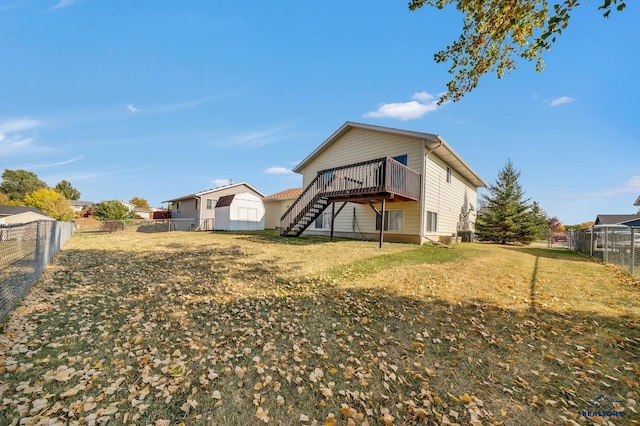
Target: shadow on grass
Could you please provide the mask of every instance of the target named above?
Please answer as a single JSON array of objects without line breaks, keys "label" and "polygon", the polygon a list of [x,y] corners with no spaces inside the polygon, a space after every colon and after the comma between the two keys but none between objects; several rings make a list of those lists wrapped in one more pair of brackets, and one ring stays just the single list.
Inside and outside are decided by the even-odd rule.
[{"label": "shadow on grass", "polygon": [[495,246],[506,250],[510,250],[528,254],[537,257],[541,257],[553,259],[565,260],[581,262],[594,262],[593,258],[574,251],[557,249],[526,247],[502,245],[496,244]]},{"label": "shadow on grass", "polygon": [[[74,356],[102,358],[101,378],[117,377],[126,365],[125,392],[105,395],[106,382],[81,391],[74,399],[103,398],[102,405],[116,404],[122,412],[137,412],[127,391],[155,374],[162,376],[161,365],[149,364],[152,359],[184,362],[185,370],[175,369],[165,380],[178,381],[181,371],[188,371],[190,379],[200,380],[201,386],[178,388],[170,403],[148,395],[145,417],[151,423],[160,418],[197,424],[198,414],[210,424],[255,424],[255,394],[272,374],[279,383],[279,393],[288,402],[282,406],[275,403],[275,393],[263,391],[270,417],[286,424],[298,424],[301,413],[324,422],[329,413],[340,413],[343,404],[378,413],[386,408],[399,425],[418,423],[422,420],[410,403],[428,409],[430,418],[438,413],[456,413],[461,423],[470,423],[469,394],[483,402],[480,417],[485,423],[540,424],[542,417],[551,423],[563,416],[577,420],[593,398],[601,394],[637,399],[640,370],[637,364],[640,338],[638,318],[609,316],[587,311],[554,311],[537,308],[527,312],[494,306],[482,300],[463,299],[454,304],[439,298],[413,298],[371,288],[337,288],[320,278],[300,280],[270,262],[251,262],[251,257],[235,246],[141,253],[100,250],[70,250],[62,252],[44,290],[64,295],[58,306],[33,318],[35,339],[31,339],[31,352],[44,349],[56,366],[48,362],[36,363],[19,351],[14,357],[18,364],[32,362],[29,369],[0,377],[13,388],[40,376]],[[414,262],[429,261],[429,255],[451,256],[454,252],[440,248],[446,255],[422,247],[410,252]],[[223,394],[223,407],[213,407],[207,376],[216,378],[213,387]],[[53,382],[42,385],[51,392],[49,403],[61,402]],[[188,399],[198,401],[187,413],[181,408]],[[17,417],[17,405],[8,405],[8,418]],[[538,257],[531,281],[531,291],[535,293]],[[394,255],[385,255],[389,266],[401,261]],[[333,382],[331,397],[319,387]],[[326,376],[320,380],[310,374],[318,369]],[[245,371],[241,387],[236,370]]]}]

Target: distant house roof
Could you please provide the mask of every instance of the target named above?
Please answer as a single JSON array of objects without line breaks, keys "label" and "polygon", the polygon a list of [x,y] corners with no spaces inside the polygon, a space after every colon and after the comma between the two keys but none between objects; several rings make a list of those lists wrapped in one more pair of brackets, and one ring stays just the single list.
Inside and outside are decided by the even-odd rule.
[{"label": "distant house roof", "polygon": [[347,121],[326,140],[292,170],[297,173],[302,173],[303,169],[317,156],[339,139],[351,129],[361,129],[404,136],[414,138],[416,142],[429,143],[431,149],[435,149],[434,153],[474,185],[478,187],[486,187],[487,185],[478,174],[477,175],[448,144],[444,140],[441,136],[428,133],[418,132],[380,126],[351,122]]},{"label": "distant house roof", "polygon": [[629,225],[633,222],[640,221],[640,215],[636,214],[623,214],[611,215],[607,214],[605,215],[598,215],[595,220],[594,225]]},{"label": "distant house roof", "polygon": [[200,198],[205,195],[208,195],[215,192],[243,185],[247,187],[262,197],[264,197],[264,194],[246,182],[240,182],[240,183],[228,185],[202,191],[171,199],[163,201],[161,202],[171,202],[192,199],[196,198]]},{"label": "distant house roof", "polygon": [[291,188],[275,193],[265,197],[263,201],[270,201],[279,200],[294,199],[298,197],[302,192],[302,188]]},{"label": "distant house roof", "polygon": [[13,206],[9,205],[0,205],[0,217],[3,217],[15,215],[28,212],[31,212],[39,214],[43,216],[48,216],[42,211],[34,207]]},{"label": "distant house roof", "polygon": [[634,204],[636,206],[640,206],[640,197],[639,195]]},{"label": "distant house roof", "polygon": [[70,206],[75,207],[73,206],[82,207],[90,207],[94,205],[95,203],[90,201],[74,200],[69,200],[69,202]]},{"label": "distant house roof", "polygon": [[221,197],[216,204],[216,208],[221,207],[225,207],[230,206],[235,196],[235,194],[231,194],[233,195],[229,195]]}]

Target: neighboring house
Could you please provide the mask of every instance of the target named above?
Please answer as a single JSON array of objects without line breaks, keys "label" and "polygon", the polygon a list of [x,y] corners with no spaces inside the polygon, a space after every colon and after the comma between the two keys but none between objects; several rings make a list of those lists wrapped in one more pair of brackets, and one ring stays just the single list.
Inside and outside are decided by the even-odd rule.
[{"label": "neighboring house", "polygon": [[265,208],[261,197],[249,192],[227,195],[219,198],[215,208],[215,213],[214,230],[234,231],[243,230],[263,230],[265,226]]},{"label": "neighboring house", "polygon": [[79,213],[85,209],[93,207],[95,203],[89,201],[73,200],[69,200],[69,205],[71,206],[75,213]]},{"label": "neighboring house", "polygon": [[282,216],[287,210],[293,202],[302,192],[302,188],[290,188],[267,196],[263,199],[265,210],[265,229],[278,229],[280,226],[280,220]]},{"label": "neighboring house", "polygon": [[623,226],[627,226],[640,227],[640,215],[636,214],[609,214],[605,215],[598,215],[593,225]]},{"label": "neighboring house", "polygon": [[138,207],[134,207],[134,211],[136,216],[141,218],[147,220],[152,218],[152,210],[148,208]]},{"label": "neighboring house", "polygon": [[163,203],[169,203],[169,208],[170,216],[176,230],[213,230],[215,221],[215,207],[219,199],[224,196],[248,192],[257,196],[263,199],[264,195],[246,182],[242,182],[195,193],[163,201]]},{"label": "neighboring house", "polygon": [[636,206],[640,206],[640,197],[639,195],[634,204]]},{"label": "neighboring house", "polygon": [[41,220],[56,221],[47,215],[39,209],[31,207],[0,205],[0,225],[21,224]]},{"label": "neighboring house", "polygon": [[292,170],[303,175],[303,192],[283,216],[281,222],[281,235],[297,236],[303,233],[372,239],[384,237],[388,241],[410,242],[420,244],[454,236],[460,231],[473,232],[476,214],[477,189],[487,185],[439,135],[347,122]]}]

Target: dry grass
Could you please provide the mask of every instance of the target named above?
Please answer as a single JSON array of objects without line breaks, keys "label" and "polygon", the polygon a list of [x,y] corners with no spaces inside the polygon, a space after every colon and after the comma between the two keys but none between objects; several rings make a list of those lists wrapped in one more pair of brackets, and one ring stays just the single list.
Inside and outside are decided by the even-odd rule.
[{"label": "dry grass", "polygon": [[623,417],[607,419],[613,424],[638,424],[638,359],[640,306],[638,285],[611,268],[570,253],[542,249],[466,244],[453,249],[387,244],[381,252],[373,242],[345,241],[329,242],[320,238],[282,239],[271,234],[176,233],[162,234],[77,234],[3,326],[0,335],[0,424],[233,424],[334,424],[338,425],[445,424],[504,425],[598,423],[606,419],[581,416],[598,394],[620,402],[613,408],[624,411]]}]

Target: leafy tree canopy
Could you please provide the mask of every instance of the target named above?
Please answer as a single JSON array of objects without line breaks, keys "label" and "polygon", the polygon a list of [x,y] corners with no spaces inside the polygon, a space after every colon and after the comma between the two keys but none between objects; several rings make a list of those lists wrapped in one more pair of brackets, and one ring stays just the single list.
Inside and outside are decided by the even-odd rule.
[{"label": "leafy tree canopy", "polygon": [[55,186],[55,190],[61,194],[68,200],[78,200],[81,194],[78,190],[71,185],[71,183],[66,180],[62,180]]},{"label": "leafy tree canopy", "polygon": [[111,200],[98,203],[95,207],[95,215],[97,219],[104,221],[121,220],[133,218],[135,216],[134,212],[129,210],[123,203],[117,200]]},{"label": "leafy tree canopy", "polygon": [[60,221],[71,221],[74,217],[74,211],[70,206],[66,198],[56,190],[47,188],[41,188],[25,196],[24,202],[26,206],[35,207],[43,211],[44,213],[53,218]]},{"label": "leafy tree canopy", "polygon": [[[457,101],[477,86],[480,78],[488,72],[494,72],[501,79],[507,72],[516,68],[518,58],[533,62],[537,71],[544,70],[543,55],[568,25],[573,10],[582,4],[577,0],[567,0],[552,2],[548,0],[409,0],[409,10],[415,10],[427,5],[441,9],[453,5],[463,16],[463,27],[461,36],[453,43],[434,55],[436,62],[448,62],[452,64],[448,72],[454,76],[448,84],[448,92],[440,98],[440,103],[448,100]],[[626,7],[625,0],[604,0],[599,8],[606,18],[613,9],[620,11]]]},{"label": "leafy tree canopy", "polygon": [[5,169],[2,175],[2,183],[0,183],[0,190],[8,196],[10,200],[22,202],[27,194],[29,194],[36,190],[48,187],[46,183],[40,180],[37,175],[32,172],[21,170],[13,170]]},{"label": "leafy tree canopy", "polygon": [[518,181],[520,173],[514,166],[510,159],[507,163],[499,172],[496,182],[488,187],[488,193],[482,197],[482,203],[485,211],[476,218],[476,231],[479,239],[489,241],[504,243],[519,243],[528,244],[540,236],[542,228],[546,226],[546,214],[537,203],[529,205],[529,200],[524,198],[524,192]]},{"label": "leafy tree canopy", "polygon": [[150,207],[147,200],[143,198],[138,197],[134,197],[129,200],[129,204],[130,203],[139,208],[150,208]]}]

